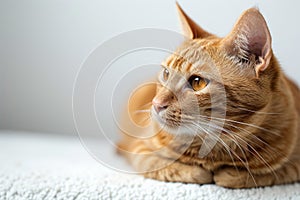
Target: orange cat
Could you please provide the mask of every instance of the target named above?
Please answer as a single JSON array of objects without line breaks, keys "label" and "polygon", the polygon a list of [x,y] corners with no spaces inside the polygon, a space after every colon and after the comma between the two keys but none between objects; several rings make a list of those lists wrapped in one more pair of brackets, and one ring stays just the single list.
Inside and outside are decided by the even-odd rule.
[{"label": "orange cat", "polygon": [[[140,127],[129,126],[128,119],[124,119],[124,126],[126,130],[118,146],[118,151],[125,156],[134,168],[146,177],[164,181],[206,184],[211,183],[230,188],[246,188],[296,182],[300,180],[300,128],[299,124],[300,104],[300,93],[298,87],[281,71],[280,66],[272,51],[271,44],[271,37],[266,23],[260,12],[254,8],[249,9],[243,13],[230,33],[226,37],[221,38],[207,32],[200,27],[186,15],[182,9],[177,5],[184,33],[189,38],[168,58],[162,64],[163,68],[158,77],[157,85],[146,85],[137,90],[129,101],[130,118]],[[155,131],[157,134],[148,136]]]}]

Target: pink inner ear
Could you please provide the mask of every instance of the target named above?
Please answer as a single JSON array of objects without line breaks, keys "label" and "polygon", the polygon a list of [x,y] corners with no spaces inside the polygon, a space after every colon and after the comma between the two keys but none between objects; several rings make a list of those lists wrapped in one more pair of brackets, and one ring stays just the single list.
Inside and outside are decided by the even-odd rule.
[{"label": "pink inner ear", "polygon": [[245,52],[249,55],[256,55],[254,56],[265,58],[268,53],[271,49],[271,37],[266,23],[263,17],[260,13],[256,8],[251,8],[244,12],[236,24],[229,37],[234,39],[232,40],[237,40],[237,42],[234,42],[235,48],[240,49]]},{"label": "pink inner ear", "polygon": [[245,11],[241,16],[228,36],[224,38],[224,46],[227,52],[232,56],[236,57],[242,61],[249,61],[254,54],[256,61],[259,61],[255,69],[258,77],[260,71],[263,71],[269,67],[270,60],[272,56],[271,43],[271,36],[267,26],[266,22],[260,12],[256,8],[252,8]]},{"label": "pink inner ear", "polygon": [[266,45],[267,41],[266,37],[265,37],[262,35],[258,35],[254,36],[255,37],[249,39],[249,45],[248,47],[250,52],[258,57],[263,57],[263,59],[265,55],[263,55],[267,52],[264,52],[264,48]]}]

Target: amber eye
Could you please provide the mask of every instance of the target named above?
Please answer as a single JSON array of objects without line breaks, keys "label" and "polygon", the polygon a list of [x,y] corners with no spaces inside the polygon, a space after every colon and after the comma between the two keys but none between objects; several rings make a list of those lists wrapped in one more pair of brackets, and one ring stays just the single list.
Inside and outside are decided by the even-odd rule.
[{"label": "amber eye", "polygon": [[163,77],[164,81],[167,81],[169,77],[169,71],[165,68],[163,72]]},{"label": "amber eye", "polygon": [[194,75],[190,77],[188,81],[190,85],[194,91],[198,91],[203,89],[208,85],[209,81],[199,76]]}]

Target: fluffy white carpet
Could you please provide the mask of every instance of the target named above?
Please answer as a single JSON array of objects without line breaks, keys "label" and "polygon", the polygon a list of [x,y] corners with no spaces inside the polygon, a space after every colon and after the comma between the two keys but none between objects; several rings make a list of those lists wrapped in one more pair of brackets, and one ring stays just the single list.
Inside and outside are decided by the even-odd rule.
[{"label": "fluffy white carpet", "polygon": [[[1,131],[0,136],[0,199],[110,199],[206,199],[215,200],[252,199],[258,200],[263,199],[285,199],[296,200],[300,199],[300,184],[295,184],[254,189],[246,190],[236,190],[226,189],[213,185],[206,185],[171,183],[167,183],[151,180],[135,175],[131,175],[114,171],[103,166],[94,160],[84,149],[79,141],[76,137],[49,135],[45,134]],[[108,150],[107,155],[114,159],[121,159],[113,153],[113,148],[104,143],[99,147]]]}]

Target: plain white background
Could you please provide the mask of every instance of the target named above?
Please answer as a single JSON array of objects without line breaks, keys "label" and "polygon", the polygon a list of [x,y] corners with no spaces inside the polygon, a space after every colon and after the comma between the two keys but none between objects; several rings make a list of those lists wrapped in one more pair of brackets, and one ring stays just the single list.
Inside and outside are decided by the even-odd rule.
[{"label": "plain white background", "polygon": [[[81,64],[91,51],[104,41],[120,33],[139,28],[159,28],[180,31],[174,0],[153,0],[149,1],[133,0],[88,1],[82,0],[46,0],[42,1],[36,0],[19,1],[3,0],[0,3],[0,129],[6,129],[75,134],[75,130],[72,115],[72,89],[75,78]],[[187,13],[204,28],[217,35],[224,36],[229,32],[241,12],[249,7],[258,6],[268,22],[273,39],[273,49],[285,72],[300,84],[300,54],[298,50],[300,43],[298,36],[300,35],[299,21],[300,17],[300,1],[294,0],[277,0],[271,2],[267,0],[245,1],[238,0],[216,1],[183,0],[178,1]]]}]

